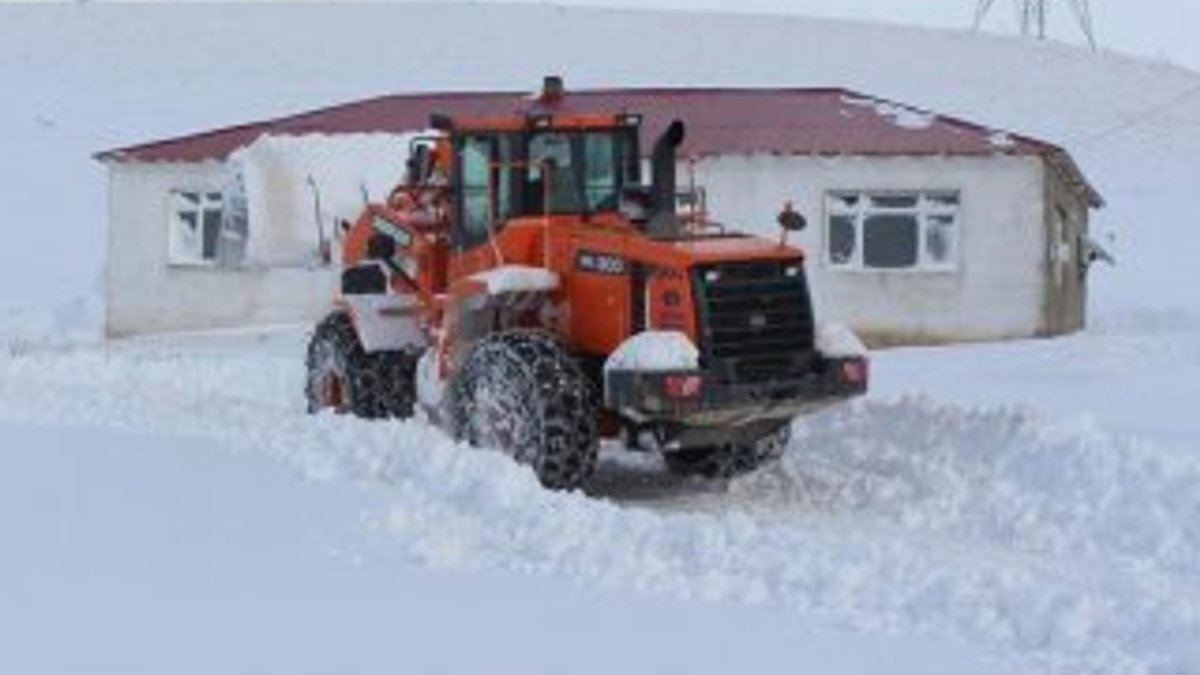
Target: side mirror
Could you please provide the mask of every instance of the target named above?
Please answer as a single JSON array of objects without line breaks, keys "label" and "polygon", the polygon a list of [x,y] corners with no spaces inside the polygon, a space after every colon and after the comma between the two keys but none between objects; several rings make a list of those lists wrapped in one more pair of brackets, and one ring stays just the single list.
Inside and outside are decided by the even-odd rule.
[{"label": "side mirror", "polygon": [[798,232],[803,230],[807,227],[807,222],[803,215],[793,209],[792,203],[788,202],[778,216],[777,221],[780,227],[787,232]]}]

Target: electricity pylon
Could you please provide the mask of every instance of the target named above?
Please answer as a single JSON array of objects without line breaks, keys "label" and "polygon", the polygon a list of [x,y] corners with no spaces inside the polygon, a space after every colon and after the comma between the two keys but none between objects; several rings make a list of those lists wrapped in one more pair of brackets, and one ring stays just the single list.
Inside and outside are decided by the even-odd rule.
[{"label": "electricity pylon", "polygon": [[[1022,36],[1046,40],[1051,0],[1014,0]],[[1091,48],[1097,50],[1097,43],[1089,0],[1066,0]],[[980,30],[984,21],[995,5],[995,0],[977,0],[974,23],[974,30]]]}]

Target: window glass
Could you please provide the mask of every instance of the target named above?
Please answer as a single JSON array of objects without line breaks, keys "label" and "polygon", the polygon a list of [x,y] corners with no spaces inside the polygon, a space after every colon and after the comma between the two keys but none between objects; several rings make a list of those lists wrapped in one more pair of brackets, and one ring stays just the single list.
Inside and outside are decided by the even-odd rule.
[{"label": "window glass", "polygon": [[927,256],[930,262],[936,264],[945,264],[952,261],[951,255],[954,247],[954,229],[955,217],[938,215],[927,217],[925,246]]},{"label": "window glass", "polygon": [[504,135],[497,138],[497,154],[493,179],[496,184],[496,209],[497,227],[502,226],[504,221],[516,215],[516,210],[513,201],[513,181],[515,154],[515,141],[512,135]]},{"label": "window glass", "polygon": [[876,215],[867,217],[863,222],[863,264],[867,267],[883,269],[894,269],[912,267],[916,265],[918,260],[918,219],[910,215]]},{"label": "window glass", "polygon": [[941,207],[953,208],[959,206],[959,195],[956,193],[928,193],[924,196],[926,202],[936,208]]},{"label": "window glass", "polygon": [[873,207],[884,209],[904,209],[917,207],[918,195],[873,195],[870,199]]},{"label": "window glass", "polygon": [[618,176],[615,164],[616,155],[613,135],[593,133],[584,135],[586,166],[586,177],[585,188],[588,210],[590,212],[615,209],[618,204]]},{"label": "window glass", "polygon": [[635,132],[616,133],[617,160],[622,166],[622,176],[621,187],[640,185],[640,175],[641,159],[638,155],[635,139]]},{"label": "window glass", "polygon": [[215,260],[217,256],[218,246],[223,220],[223,211],[214,209],[205,209],[203,213],[202,257],[206,260]]},{"label": "window glass", "polygon": [[197,231],[199,219],[199,214],[194,210],[192,211],[182,211],[177,214],[178,218],[189,233],[194,233]]},{"label": "window glass", "polygon": [[489,212],[489,165],[491,157],[490,144],[486,138],[466,138],[463,144],[460,155],[462,178],[461,192],[462,202],[461,243],[467,247],[487,239]]},{"label": "window glass", "polygon": [[829,221],[829,250],[830,262],[836,265],[843,265],[850,264],[853,258],[856,246],[856,234],[855,219],[850,216],[832,216]]},{"label": "window glass", "polygon": [[527,181],[524,187],[525,200],[524,213],[543,214],[546,189],[550,194],[549,211],[556,213],[571,213],[613,211],[619,207],[621,189],[626,185],[638,185],[641,159],[637,156],[634,133],[621,130],[600,130],[583,132],[550,131],[535,134],[529,139]]},{"label": "window glass", "polygon": [[856,194],[836,194],[832,196],[832,209],[840,211],[854,211],[859,206],[860,196]]},{"label": "window glass", "polygon": [[549,211],[553,213],[576,213],[581,211],[579,199],[579,187],[576,182],[573,166],[574,154],[570,135],[562,132],[549,132],[536,135],[530,140],[529,151],[531,193],[544,195],[548,192],[550,200]]},{"label": "window glass", "polygon": [[223,195],[219,192],[173,191],[170,196],[170,215],[168,225],[168,263],[174,265],[213,265],[219,261],[221,240],[225,221],[225,208]]},{"label": "window glass", "polygon": [[913,270],[949,271],[958,265],[959,214],[961,195],[957,192],[941,190],[904,192],[830,192],[826,199],[826,223],[827,261],[829,265],[846,269]]}]

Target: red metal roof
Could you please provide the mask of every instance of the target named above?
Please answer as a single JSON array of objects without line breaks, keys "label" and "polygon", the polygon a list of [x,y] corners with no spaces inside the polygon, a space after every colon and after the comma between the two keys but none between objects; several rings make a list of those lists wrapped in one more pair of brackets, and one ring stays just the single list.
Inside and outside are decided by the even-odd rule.
[{"label": "red metal roof", "polygon": [[1102,203],[1069,156],[1055,145],[1026,136],[1004,133],[984,126],[842,89],[608,89],[571,92],[548,108],[525,92],[435,93],[378,97],[285,117],[106,151],[96,155],[99,160],[118,162],[191,162],[221,159],[265,134],[296,135],[315,133],[410,132],[427,128],[433,112],[456,117],[481,117],[523,114],[535,109],[557,112],[642,113],[645,148],[672,119],[683,119],[688,127],[682,153],[698,155],[761,153],[835,155],[1043,155],[1098,206]]}]

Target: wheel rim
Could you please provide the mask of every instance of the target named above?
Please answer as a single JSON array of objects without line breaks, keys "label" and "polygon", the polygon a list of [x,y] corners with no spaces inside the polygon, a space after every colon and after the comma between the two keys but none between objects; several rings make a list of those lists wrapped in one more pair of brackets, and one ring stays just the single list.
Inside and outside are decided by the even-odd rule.
[{"label": "wheel rim", "polygon": [[346,401],[345,393],[346,387],[344,378],[333,374],[327,374],[322,380],[320,389],[321,393],[320,400],[322,407],[330,407],[340,412],[345,409]]}]

